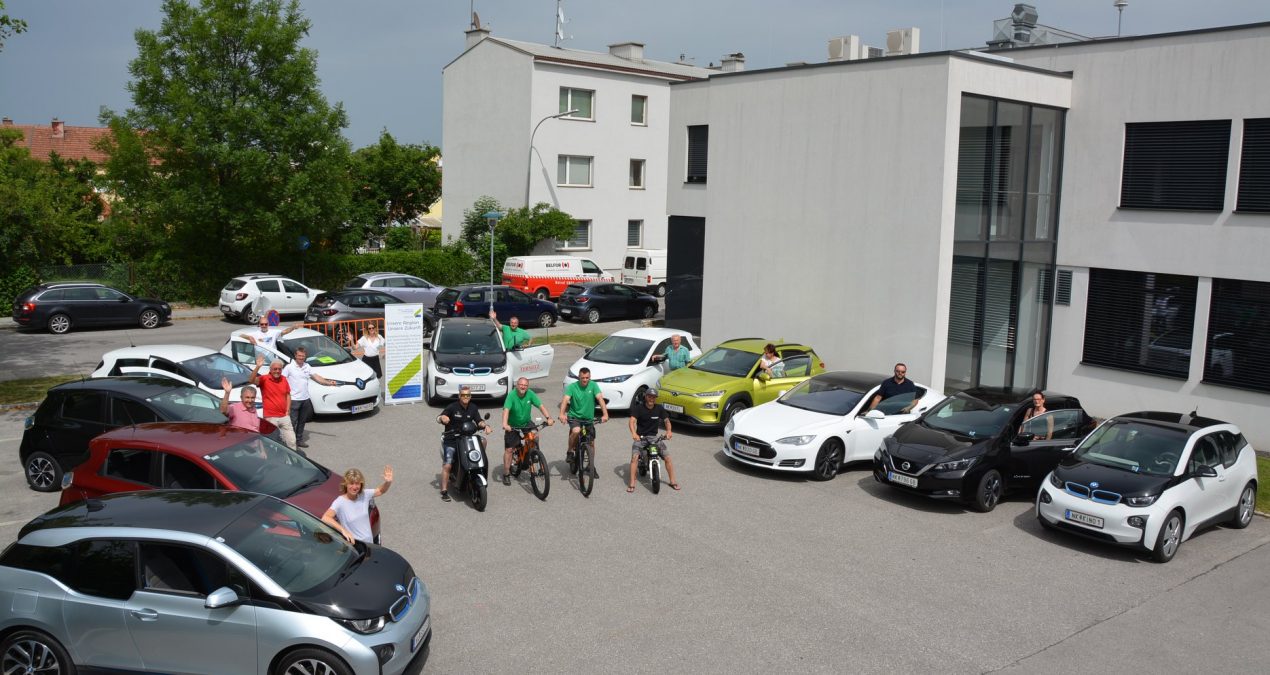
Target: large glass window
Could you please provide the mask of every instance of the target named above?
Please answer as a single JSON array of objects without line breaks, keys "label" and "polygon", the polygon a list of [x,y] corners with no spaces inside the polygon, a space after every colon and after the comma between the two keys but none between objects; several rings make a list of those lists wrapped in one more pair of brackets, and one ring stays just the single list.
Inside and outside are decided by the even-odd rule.
[{"label": "large glass window", "polygon": [[590,248],[591,220],[577,220],[574,231],[572,235],[569,239],[563,241],[559,240],[556,243],[556,250],[584,250]]},{"label": "large glass window", "polygon": [[1221,211],[1224,203],[1231,125],[1231,120],[1195,120],[1197,121],[1126,123],[1120,207],[1165,210]]},{"label": "large glass window", "polygon": [[564,113],[572,110],[576,112],[565,117],[569,119],[580,119],[593,120],[593,102],[595,91],[580,89],[560,87],[559,113]]},{"label": "large glass window", "polygon": [[1188,378],[1190,366],[1197,281],[1195,277],[1094,268],[1090,270],[1082,362],[1088,364],[1182,378]]},{"label": "large glass window", "polygon": [[592,157],[561,155],[558,158],[558,176],[557,185],[564,186],[591,187],[592,183],[591,175]]},{"label": "large glass window", "polygon": [[1270,392],[1270,283],[1227,279],[1213,279],[1209,322],[1205,353],[1204,381],[1212,383]]}]

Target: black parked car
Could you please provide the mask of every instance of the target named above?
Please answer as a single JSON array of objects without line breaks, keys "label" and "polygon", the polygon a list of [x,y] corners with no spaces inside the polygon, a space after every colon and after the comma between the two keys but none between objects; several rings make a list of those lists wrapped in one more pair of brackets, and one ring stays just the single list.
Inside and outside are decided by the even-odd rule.
[{"label": "black parked car", "polygon": [[630,318],[651,318],[657,314],[659,307],[656,297],[627,285],[609,282],[588,282],[568,285],[557,301],[559,312],[562,318],[598,323],[601,319]]},{"label": "black parked car", "polygon": [[1083,410],[1075,397],[1045,393],[1046,412],[1023,423],[1023,418],[1031,407],[1032,390],[1017,388],[975,388],[951,396],[916,420],[900,427],[893,436],[886,438],[874,458],[874,479],[896,488],[935,498],[959,500],[982,512],[991,511],[1008,490],[1028,488],[1034,490],[1059,461],[1065,448],[1070,448],[1094,428],[1096,421]]},{"label": "black parked car", "polygon": [[[100,434],[119,427],[157,421],[180,421],[227,422],[219,410],[220,400],[205,391],[167,378],[124,376],[90,379],[62,384],[52,388],[33,415],[27,417],[19,454],[29,486],[40,492],[53,492],[61,489],[62,474],[88,459],[88,442]],[[274,431],[273,425],[262,419],[261,432],[268,434]]]},{"label": "black parked car", "polygon": [[487,317],[490,309],[491,298],[500,323],[506,323],[515,315],[522,325],[534,325],[544,327],[553,326],[558,317],[558,311],[555,303],[535,298],[523,292],[505,285],[466,284],[451,288],[447,288],[439,294],[433,312],[435,318],[456,317]]},{"label": "black parked car", "polygon": [[150,330],[171,319],[171,306],[162,300],[136,297],[101,284],[89,283],[48,283],[29,287],[14,302],[12,319],[24,328],[46,329],[55,334],[67,333],[72,327],[114,325],[136,325]]}]

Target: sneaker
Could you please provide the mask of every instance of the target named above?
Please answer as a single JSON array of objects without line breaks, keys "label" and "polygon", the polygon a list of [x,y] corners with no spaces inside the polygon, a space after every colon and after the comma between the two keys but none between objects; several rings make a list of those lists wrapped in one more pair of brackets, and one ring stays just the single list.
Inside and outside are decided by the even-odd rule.
[{"label": "sneaker", "polygon": [[589,468],[589,473],[593,480],[598,478],[598,472],[595,468],[593,464]]},{"label": "sneaker", "polygon": [[509,474],[506,471],[502,476],[502,484],[509,487],[511,483]]},{"label": "sneaker", "polygon": [[447,491],[442,490],[440,494],[442,501],[446,502],[450,502],[451,498]]},{"label": "sneaker", "polygon": [[301,441],[297,442],[297,447],[304,448],[310,447],[308,446],[310,445],[306,442]]},{"label": "sneaker", "polygon": [[567,463],[571,466],[575,465],[576,461],[576,452],[573,450],[569,450],[566,455],[566,459]]}]

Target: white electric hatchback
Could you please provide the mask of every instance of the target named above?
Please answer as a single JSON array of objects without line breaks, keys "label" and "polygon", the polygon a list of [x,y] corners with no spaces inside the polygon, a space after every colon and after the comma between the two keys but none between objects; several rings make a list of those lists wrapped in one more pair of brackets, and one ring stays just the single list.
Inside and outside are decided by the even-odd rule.
[{"label": "white electric hatchback", "polygon": [[428,345],[424,387],[425,399],[430,404],[437,404],[443,399],[457,398],[461,386],[469,386],[475,399],[502,399],[520,376],[533,380],[549,376],[555,350],[550,344],[524,346],[509,351],[504,348],[499,327],[489,319],[449,317],[440,319]]},{"label": "white electric hatchback", "polygon": [[657,388],[663,374],[669,370],[665,361],[654,362],[654,357],[662,355],[670,344],[673,335],[681,336],[681,344],[689,349],[691,360],[701,355],[701,350],[689,332],[675,329],[642,327],[620,330],[610,335],[585,352],[583,357],[571,365],[563,383],[565,387],[578,380],[578,371],[584,367],[590,369],[592,381],[598,384],[609,408],[617,410],[627,410],[642,400],[642,391]]},{"label": "white electric hatchback", "polygon": [[255,367],[257,353],[265,355],[265,366],[260,370],[263,377],[269,363],[276,358],[286,364],[291,363],[296,349],[303,347],[306,353],[306,361],[315,374],[337,382],[333,387],[312,381],[309,386],[314,412],[320,415],[346,415],[370,412],[377,407],[381,383],[369,365],[354,357],[343,347],[321,333],[307,328],[297,328],[278,338],[276,348],[257,347],[243,337],[250,329],[234,333],[221,349],[221,353],[250,369]]}]

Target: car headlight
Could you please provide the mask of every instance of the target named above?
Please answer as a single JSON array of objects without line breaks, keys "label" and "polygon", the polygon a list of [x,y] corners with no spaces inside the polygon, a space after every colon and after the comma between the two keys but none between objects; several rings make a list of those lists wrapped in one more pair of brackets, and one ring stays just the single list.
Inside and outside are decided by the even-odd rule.
[{"label": "car headlight", "polygon": [[447,374],[453,373],[451,368],[439,365],[436,365],[435,367],[438,373]]},{"label": "car headlight", "polygon": [[730,435],[733,433],[735,426],[735,416],[732,416],[726,424],[724,428],[724,432],[726,435]]},{"label": "car headlight", "polygon": [[624,382],[631,377],[630,373],[625,375],[622,375],[599,379],[598,382],[603,383],[619,383]]},{"label": "car headlight", "polygon": [[973,457],[940,463],[935,465],[932,470],[937,472],[952,471],[959,471],[968,470],[980,457]]},{"label": "car headlight", "polygon": [[1050,484],[1056,488],[1061,489],[1065,489],[1065,482],[1058,477],[1056,472],[1051,472],[1049,476],[1049,480]]},{"label": "car headlight", "polygon": [[375,618],[358,620],[334,619],[340,625],[356,633],[364,635],[368,635],[377,633],[383,629],[387,622],[387,615],[383,615]]},{"label": "car headlight", "polygon": [[1156,502],[1160,495],[1149,495],[1124,498],[1124,503],[1132,507],[1145,507],[1150,506]]},{"label": "car headlight", "polygon": [[693,394],[694,397],[699,398],[715,398],[723,396],[726,392],[722,390],[717,391],[703,392]]},{"label": "car headlight", "polygon": [[471,462],[476,463],[481,460],[481,454],[480,450],[474,449],[468,451],[468,458]]},{"label": "car headlight", "polygon": [[496,374],[505,372],[506,370],[506,366],[504,365],[502,366],[494,367],[491,372]]},{"label": "car headlight", "polygon": [[798,446],[806,445],[815,439],[815,435],[801,435],[797,436],[793,436],[777,439],[776,443]]}]

